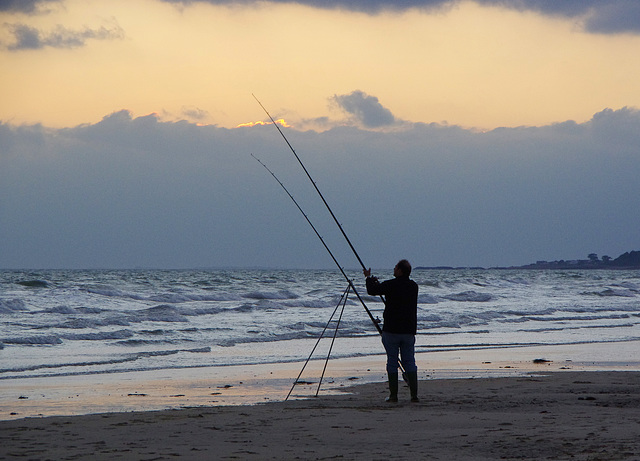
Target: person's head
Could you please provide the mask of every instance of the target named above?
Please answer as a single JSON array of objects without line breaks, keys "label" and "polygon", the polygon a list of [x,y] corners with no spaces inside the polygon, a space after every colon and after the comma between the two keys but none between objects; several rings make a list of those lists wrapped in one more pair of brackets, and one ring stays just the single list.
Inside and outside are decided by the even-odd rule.
[{"label": "person's head", "polygon": [[410,276],[411,271],[412,267],[408,260],[404,259],[401,259],[396,265],[394,269],[394,276],[398,277],[401,276]]}]

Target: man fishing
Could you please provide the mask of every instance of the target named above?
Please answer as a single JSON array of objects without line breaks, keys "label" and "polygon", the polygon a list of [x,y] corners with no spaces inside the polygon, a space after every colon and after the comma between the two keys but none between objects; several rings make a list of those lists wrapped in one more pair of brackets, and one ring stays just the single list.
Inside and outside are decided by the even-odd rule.
[{"label": "man fishing", "polygon": [[261,162],[256,158],[272,175],[278,182],[296,205],[316,234],[349,284],[350,289],[354,292],[377,329],[383,337],[383,344],[387,352],[387,368],[389,379],[390,395],[388,401],[397,402],[399,355],[401,356],[411,391],[411,400],[417,403],[417,369],[415,363],[414,353],[415,337],[417,325],[417,298],[418,288],[417,284],[409,279],[412,265],[406,260],[401,260],[394,270],[395,279],[380,283],[375,277],[371,278],[371,269],[367,269],[312,177],[293,147],[276,122],[259,100],[253,95],[284,140],[316,190],[354,254],[360,263],[367,278],[367,289],[370,294],[386,295],[387,299],[384,314],[384,328],[380,330],[379,321],[375,319],[355,288],[351,280],[344,271],[341,266],[308,217],[280,180]]},{"label": "man fishing", "polygon": [[410,390],[412,402],[418,402],[417,387],[417,368],[415,362],[415,338],[417,327],[417,308],[418,286],[414,281],[409,278],[412,268],[410,262],[405,259],[398,261],[394,269],[394,278],[380,283],[377,278],[371,276],[371,269],[363,269],[368,294],[376,296],[383,295],[386,299],[383,317],[382,340],[387,356],[387,362],[386,366],[390,392],[386,402],[398,402],[398,381],[399,355],[405,371]]}]

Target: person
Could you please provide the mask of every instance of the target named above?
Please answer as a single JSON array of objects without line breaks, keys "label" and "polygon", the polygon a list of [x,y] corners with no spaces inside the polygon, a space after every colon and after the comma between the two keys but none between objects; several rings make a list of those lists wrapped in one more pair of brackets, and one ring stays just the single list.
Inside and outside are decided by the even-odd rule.
[{"label": "person", "polygon": [[363,272],[366,278],[366,286],[368,294],[376,296],[381,295],[386,298],[383,316],[382,340],[387,356],[386,368],[388,377],[389,393],[388,402],[397,402],[399,355],[410,390],[412,402],[418,402],[417,369],[415,361],[415,338],[417,327],[417,309],[418,285],[409,278],[411,271],[411,264],[404,258],[398,262],[394,269],[394,279],[379,282],[378,277],[371,277],[371,269],[364,269]]}]

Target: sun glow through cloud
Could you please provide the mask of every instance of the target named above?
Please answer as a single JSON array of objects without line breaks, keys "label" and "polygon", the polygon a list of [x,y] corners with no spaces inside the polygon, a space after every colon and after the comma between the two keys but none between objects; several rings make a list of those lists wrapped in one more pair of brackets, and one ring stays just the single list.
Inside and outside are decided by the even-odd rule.
[{"label": "sun glow through cloud", "polygon": [[[254,122],[243,123],[238,125],[237,124],[236,128],[248,127],[269,125],[273,124],[272,122],[258,121]],[[288,124],[285,120],[281,118],[282,119],[275,120],[275,123],[278,124],[283,127],[288,128],[292,127],[292,126]]]}]

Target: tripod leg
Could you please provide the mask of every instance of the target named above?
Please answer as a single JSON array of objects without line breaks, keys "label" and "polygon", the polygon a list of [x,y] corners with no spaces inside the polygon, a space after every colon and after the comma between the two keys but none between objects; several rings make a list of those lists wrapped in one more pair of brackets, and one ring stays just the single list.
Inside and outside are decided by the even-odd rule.
[{"label": "tripod leg", "polygon": [[336,313],[342,302],[344,298],[346,304],[346,297],[351,287],[347,287],[347,288],[342,295],[326,325],[325,326],[317,341],[299,373],[290,390],[285,399],[287,401],[300,378],[303,372],[324,335],[328,327]]},{"label": "tripod leg", "polygon": [[330,356],[337,334],[340,324],[342,316],[344,312],[350,289],[350,284],[347,288],[343,297],[342,308],[339,316],[331,343],[325,362],[321,377],[320,378],[317,390],[315,395],[317,398],[322,382],[328,363]]}]

